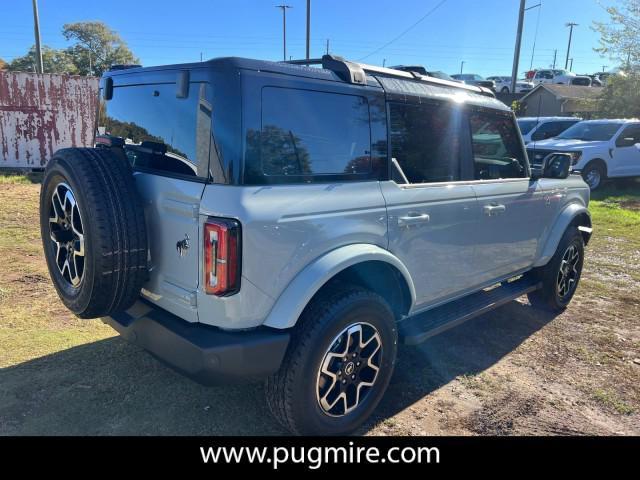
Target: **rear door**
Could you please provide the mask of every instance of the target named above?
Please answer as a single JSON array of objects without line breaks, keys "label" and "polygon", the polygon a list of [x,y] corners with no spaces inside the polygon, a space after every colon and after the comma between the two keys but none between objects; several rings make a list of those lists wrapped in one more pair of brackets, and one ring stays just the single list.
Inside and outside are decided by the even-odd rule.
[{"label": "rear door", "polygon": [[141,291],[145,298],[188,321],[198,321],[196,300],[199,281],[199,245],[200,235],[198,217],[201,198],[207,178],[211,120],[211,108],[207,98],[208,84],[192,82],[186,96],[177,93],[176,82],[115,85],[112,99],[106,102],[105,130],[107,134],[124,138],[126,142],[125,151],[134,168],[137,187],[144,204],[149,246],[149,280]]},{"label": "rear door", "polygon": [[479,284],[501,279],[529,267],[534,261],[539,241],[544,232],[546,218],[545,195],[538,182],[531,181],[523,147],[513,115],[510,113],[472,107],[469,111],[469,122],[472,140],[474,180],[472,184],[479,204],[480,218],[474,237],[476,244],[476,253],[474,258],[475,270]]},{"label": "rear door", "polygon": [[472,186],[462,182],[460,133],[461,107],[450,103],[432,101],[419,104],[392,102],[388,104],[389,133],[392,164],[393,180],[380,183],[388,211],[389,249],[409,268],[416,290],[416,308],[443,301],[466,290],[475,283],[471,269],[474,253],[477,204]]}]

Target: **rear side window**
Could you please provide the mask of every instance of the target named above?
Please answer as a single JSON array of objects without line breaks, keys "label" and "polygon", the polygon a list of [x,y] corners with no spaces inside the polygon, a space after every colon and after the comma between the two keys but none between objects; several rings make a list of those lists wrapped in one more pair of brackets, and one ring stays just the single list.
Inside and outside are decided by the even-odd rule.
[{"label": "rear side window", "polygon": [[333,176],[356,179],[372,172],[369,104],[365,97],[313,91],[272,87],[265,87],[262,92],[261,132],[251,131],[247,132],[247,158],[252,159],[246,168],[245,176],[252,182],[264,183],[290,181],[321,181],[322,177]]},{"label": "rear side window", "polygon": [[[389,103],[391,155],[399,164],[407,180],[413,184],[455,181],[460,179],[459,115],[453,106],[443,103],[437,103],[417,105],[409,104]],[[397,183],[406,183],[402,177],[398,177],[394,167],[392,176]]]},{"label": "rear side window", "polygon": [[125,150],[134,168],[160,174],[170,174],[191,177],[207,177],[211,120],[211,106],[207,100],[206,83],[191,83],[188,98],[176,98],[176,84],[165,84],[124,86],[114,88],[113,98],[106,102],[106,115],[100,115],[103,125],[99,126],[99,132],[123,138],[126,142]]},{"label": "rear side window", "polygon": [[512,116],[498,112],[485,110],[477,110],[469,112],[469,119],[471,128],[475,175],[475,180],[485,180],[509,178],[522,178],[527,176],[525,153],[521,143],[519,131]]}]

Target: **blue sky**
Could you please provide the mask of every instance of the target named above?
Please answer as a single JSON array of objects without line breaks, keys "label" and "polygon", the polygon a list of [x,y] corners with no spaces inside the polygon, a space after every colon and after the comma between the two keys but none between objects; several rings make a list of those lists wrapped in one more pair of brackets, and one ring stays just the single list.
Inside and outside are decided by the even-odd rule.
[{"label": "blue sky", "polygon": [[[511,71],[519,0],[447,0],[430,15],[400,38],[381,50],[376,51],[403,32],[443,0],[312,0],[312,56],[322,55],[328,38],[332,53],[374,64],[420,64],[449,73],[458,73],[463,60],[465,72],[485,75],[509,75]],[[204,58],[233,55],[280,60],[282,56],[282,12],[274,6],[282,0],[114,0],[93,2],[76,0],[39,0],[43,44],[58,48],[68,45],[60,33],[63,23],[88,20],[102,20],[119,33],[145,65],[194,61]],[[614,61],[602,58],[592,50],[599,36],[590,29],[593,20],[607,20],[604,8],[617,0],[527,0],[528,7],[542,2],[542,7],[526,12],[520,72],[527,70],[531,63],[534,41],[537,37],[533,67],[549,67],[553,61],[554,49],[558,50],[558,67],[564,66],[568,36],[567,21],[574,21],[581,25],[575,29],[572,55],[576,73],[591,73],[616,66]],[[0,0],[0,57],[8,61],[24,53],[33,43],[31,0]],[[287,11],[288,55],[301,59],[305,53],[305,22],[306,0],[285,0],[293,8]]]}]

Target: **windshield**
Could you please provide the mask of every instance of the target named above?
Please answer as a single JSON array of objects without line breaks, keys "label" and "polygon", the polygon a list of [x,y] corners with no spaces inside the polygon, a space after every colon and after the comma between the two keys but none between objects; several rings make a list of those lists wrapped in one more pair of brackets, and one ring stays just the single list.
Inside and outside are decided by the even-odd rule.
[{"label": "windshield", "polygon": [[587,141],[607,141],[611,139],[619,129],[622,123],[595,123],[581,122],[568,129],[556,138],[563,139],[571,139]]},{"label": "windshield", "polygon": [[518,120],[517,122],[518,124],[522,134],[525,135],[529,133],[538,123],[536,120]]}]

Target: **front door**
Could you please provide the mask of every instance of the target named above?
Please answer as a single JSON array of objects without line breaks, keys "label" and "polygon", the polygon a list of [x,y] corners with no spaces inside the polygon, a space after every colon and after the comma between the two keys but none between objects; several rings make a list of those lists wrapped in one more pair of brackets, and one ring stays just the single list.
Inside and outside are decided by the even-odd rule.
[{"label": "front door", "polygon": [[422,104],[388,103],[391,155],[394,180],[380,183],[387,206],[388,220],[389,250],[407,266],[414,282],[417,300],[416,309],[441,301],[467,290],[474,282],[472,268],[477,218],[477,205],[473,188],[461,182],[461,156],[460,139],[461,111],[458,106],[434,102]]},{"label": "front door", "polygon": [[477,280],[480,284],[500,280],[530,267],[534,262],[540,239],[543,234],[547,217],[545,193],[538,183],[530,180],[523,146],[512,114],[482,109],[470,109],[469,118],[472,141],[474,174],[473,189],[476,195],[480,212],[478,227],[474,237],[476,244],[475,260]]},{"label": "front door", "polygon": [[616,148],[613,149],[612,158],[609,174],[612,176],[640,176],[640,125],[634,124],[625,127],[616,140]]}]

